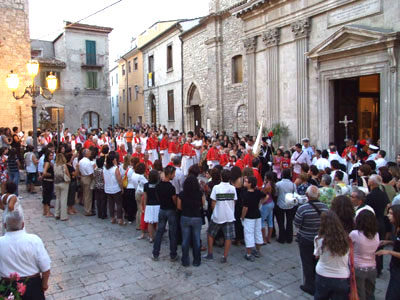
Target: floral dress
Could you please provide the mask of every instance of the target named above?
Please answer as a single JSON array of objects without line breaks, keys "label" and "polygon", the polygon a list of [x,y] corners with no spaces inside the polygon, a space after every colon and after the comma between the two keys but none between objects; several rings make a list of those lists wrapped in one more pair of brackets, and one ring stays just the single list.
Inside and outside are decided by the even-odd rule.
[{"label": "floral dress", "polygon": [[6,159],[5,157],[1,157],[0,160],[0,183],[4,183],[8,181],[8,177],[7,164]]},{"label": "floral dress", "polygon": [[325,204],[330,208],[331,204],[333,200],[336,196],[335,190],[331,187],[323,187],[319,189],[320,192],[319,201]]}]

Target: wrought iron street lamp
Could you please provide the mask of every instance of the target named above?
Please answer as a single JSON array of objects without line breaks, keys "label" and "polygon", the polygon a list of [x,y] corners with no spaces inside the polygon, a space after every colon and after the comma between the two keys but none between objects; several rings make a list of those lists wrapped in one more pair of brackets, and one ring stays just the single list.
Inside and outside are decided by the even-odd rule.
[{"label": "wrought iron street lamp", "polygon": [[47,83],[47,87],[43,87],[35,85],[35,78],[39,71],[39,65],[38,61],[34,60],[30,60],[27,64],[28,73],[31,77],[31,85],[25,88],[24,94],[20,96],[15,95],[19,85],[19,76],[11,71],[7,78],[7,82],[8,88],[13,92],[13,97],[17,100],[24,98],[27,94],[32,97],[32,102],[33,126],[33,141],[34,151],[37,151],[37,132],[36,97],[40,95],[47,100],[52,100],[53,94],[57,87],[57,78],[51,72],[46,78]]}]

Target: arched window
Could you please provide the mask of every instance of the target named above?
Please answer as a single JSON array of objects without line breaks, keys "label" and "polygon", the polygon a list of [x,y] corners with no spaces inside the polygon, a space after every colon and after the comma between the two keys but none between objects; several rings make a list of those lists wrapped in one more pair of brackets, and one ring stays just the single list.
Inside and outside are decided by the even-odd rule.
[{"label": "arched window", "polygon": [[194,85],[192,85],[189,91],[189,105],[193,106],[194,105],[199,105],[201,102],[200,94],[196,86]]},{"label": "arched window", "polygon": [[243,80],[243,76],[242,59],[242,55],[237,55],[232,58],[232,83],[241,83]]},{"label": "arched window", "polygon": [[100,127],[99,124],[99,118],[100,120],[98,113],[91,111],[87,112],[83,115],[83,123],[84,123],[86,128],[96,129]]}]

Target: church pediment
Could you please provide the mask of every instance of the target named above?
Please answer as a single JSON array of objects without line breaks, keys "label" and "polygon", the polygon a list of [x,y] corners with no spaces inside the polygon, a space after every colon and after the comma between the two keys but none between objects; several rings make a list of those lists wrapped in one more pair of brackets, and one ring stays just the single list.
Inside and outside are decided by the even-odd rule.
[{"label": "church pediment", "polygon": [[399,33],[382,30],[368,29],[356,26],[344,26],[306,54],[309,58],[313,59],[337,53],[352,51],[385,43],[399,39]]}]

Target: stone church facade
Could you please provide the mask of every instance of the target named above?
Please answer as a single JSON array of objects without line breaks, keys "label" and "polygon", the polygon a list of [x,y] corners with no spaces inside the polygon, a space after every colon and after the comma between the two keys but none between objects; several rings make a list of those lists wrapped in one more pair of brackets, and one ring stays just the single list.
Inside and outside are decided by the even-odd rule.
[{"label": "stone church facade", "polygon": [[[183,103],[184,127],[186,131],[197,131],[203,127],[207,132],[214,130],[224,130],[231,135],[235,130],[244,135],[248,133],[248,113],[247,88],[248,84],[247,71],[247,62],[245,58],[245,49],[241,38],[243,34],[243,25],[241,19],[231,16],[230,10],[246,1],[223,0],[225,1],[213,0],[210,3],[210,14],[203,18],[198,25],[182,33],[181,38],[183,45]],[[241,78],[235,78],[235,66],[241,74]]]},{"label": "stone church facade", "polygon": [[[246,100],[250,134],[257,132],[253,120],[264,119],[268,126],[281,121],[289,126],[289,136],[284,144],[290,145],[307,136],[319,148],[326,148],[330,142],[341,144],[346,133],[353,139],[370,138],[374,144],[380,142],[381,148],[386,150],[390,159],[394,159],[395,155],[400,152],[400,123],[399,104],[400,94],[398,74],[399,70],[400,2],[396,0],[315,0],[310,1],[292,0],[251,0],[229,11],[243,22],[243,39],[246,52],[248,89]],[[351,119],[348,130],[340,123],[345,117]],[[228,111],[233,116],[234,112]]]},{"label": "stone church facade", "polygon": [[31,81],[30,77],[27,73],[26,64],[30,58],[31,53],[30,48],[28,2],[27,0],[6,0],[0,2],[0,96],[0,127],[11,127],[16,126],[25,131],[32,130],[32,111],[31,109],[32,99],[28,96],[18,101],[13,98],[12,93],[8,88],[6,83],[6,79],[11,70],[19,76],[20,82],[18,90],[16,92],[17,95],[22,95],[25,87],[30,85]]}]

